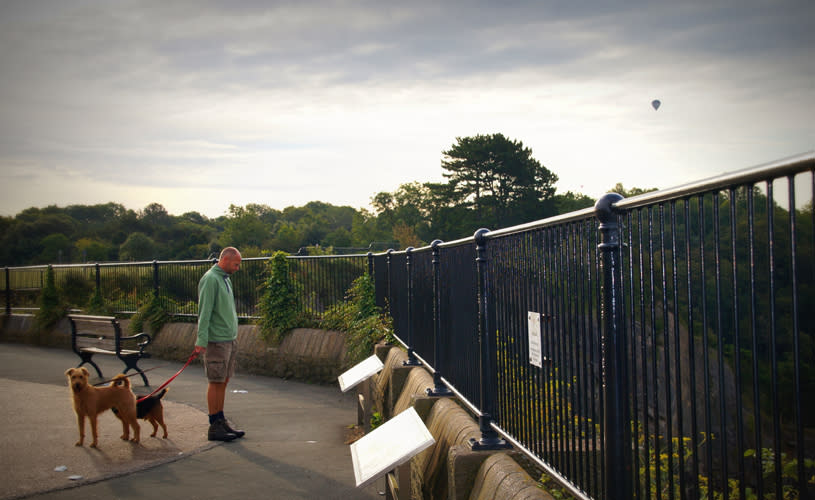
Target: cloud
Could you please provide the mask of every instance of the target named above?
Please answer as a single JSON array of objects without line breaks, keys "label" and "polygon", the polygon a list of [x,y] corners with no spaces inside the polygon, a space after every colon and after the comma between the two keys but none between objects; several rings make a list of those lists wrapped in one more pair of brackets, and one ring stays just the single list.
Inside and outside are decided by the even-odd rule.
[{"label": "cloud", "polygon": [[[531,147],[535,157],[560,176],[558,187],[596,195],[622,181],[626,186],[665,187],[812,149],[815,139],[808,111],[815,100],[815,66],[810,55],[815,43],[809,20],[815,17],[815,3],[799,1],[778,3],[640,2],[431,2],[395,3],[321,0],[316,2],[179,2],[13,1],[0,3],[0,208],[8,215],[32,205],[120,200],[137,208],[153,201],[215,216],[232,203],[267,203],[278,208],[317,200],[363,207],[377,191],[394,190],[401,182],[441,180],[441,152],[463,135],[500,132]],[[653,97],[664,101],[658,113],[649,108]]]}]

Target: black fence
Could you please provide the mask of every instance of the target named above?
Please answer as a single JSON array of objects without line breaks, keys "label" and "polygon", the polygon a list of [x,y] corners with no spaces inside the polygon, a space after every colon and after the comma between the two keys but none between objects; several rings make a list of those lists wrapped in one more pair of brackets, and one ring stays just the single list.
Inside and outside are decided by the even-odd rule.
[{"label": "black fence", "polygon": [[[306,306],[319,311],[341,299],[353,280],[367,271],[374,280],[378,304],[391,313],[397,339],[408,349],[409,363],[424,364],[435,374],[431,395],[456,394],[478,417],[482,437],[470,443],[475,450],[513,446],[525,452],[573,495],[580,498],[779,499],[815,497],[815,317],[809,312],[815,310],[815,155],[811,154],[675,188],[628,198],[607,194],[593,208],[499,231],[480,230],[472,237],[404,251],[363,255],[290,258],[290,271],[303,285]],[[212,261],[53,266],[62,279],[91,284],[75,293],[92,293],[94,279],[118,310],[132,312],[153,292],[169,298],[178,314],[194,314],[198,279]],[[34,307],[46,267],[6,268],[5,302],[8,312]],[[247,259],[233,279],[241,316],[254,317],[266,259]]]},{"label": "black fence", "polygon": [[378,304],[389,306],[398,339],[408,348],[411,362],[426,363],[442,387],[427,388],[429,394],[455,393],[479,416],[483,438],[471,444],[476,448],[499,448],[509,443],[525,451],[578,498],[635,498],[811,498],[815,496],[815,320],[809,312],[815,309],[815,155],[808,155],[672,189],[625,199],[608,194],[591,209],[500,231],[480,231],[471,238],[374,256]]},{"label": "black fence", "polygon": [[[51,265],[57,287],[69,302],[79,309],[88,304],[93,293],[98,288],[107,307],[117,314],[135,314],[141,306],[158,296],[165,310],[177,317],[197,317],[198,280],[217,260],[169,261],[63,265]],[[302,306],[318,316],[333,304],[341,301],[354,280],[368,271],[368,262],[373,258],[364,254],[332,257],[288,256],[290,276],[303,286]],[[45,282],[48,266],[5,267],[5,286],[0,292],[8,314],[36,311],[39,297]],[[234,289],[238,318],[249,321],[258,317],[257,309],[262,293],[262,287],[267,274],[267,257],[243,258],[240,270],[231,277]]]}]

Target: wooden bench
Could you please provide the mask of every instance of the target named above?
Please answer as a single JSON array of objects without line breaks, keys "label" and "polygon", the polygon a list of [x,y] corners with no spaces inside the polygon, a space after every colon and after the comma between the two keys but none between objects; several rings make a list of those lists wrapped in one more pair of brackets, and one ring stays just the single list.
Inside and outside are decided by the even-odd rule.
[{"label": "wooden bench", "polygon": [[143,370],[138,367],[138,361],[142,358],[146,358],[151,355],[143,350],[151,343],[152,339],[147,333],[141,333],[131,336],[123,336],[121,327],[116,317],[80,315],[67,315],[71,325],[71,343],[73,351],[80,357],[81,361],[77,368],[88,362],[95,368],[100,378],[103,377],[101,370],[92,358],[95,354],[108,355],[115,355],[125,363],[125,370],[121,373],[127,373],[131,368],[140,374],[146,387],[150,385]]}]

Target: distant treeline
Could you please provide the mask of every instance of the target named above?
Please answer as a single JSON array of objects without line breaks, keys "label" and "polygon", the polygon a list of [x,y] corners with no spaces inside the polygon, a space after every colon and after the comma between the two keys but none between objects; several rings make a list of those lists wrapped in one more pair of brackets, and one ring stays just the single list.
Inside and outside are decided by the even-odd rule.
[{"label": "distant treeline", "polygon": [[[442,166],[447,183],[405,183],[394,192],[380,192],[371,198],[371,211],[313,201],[301,206],[276,210],[264,204],[231,205],[227,214],[213,219],[194,211],[172,216],[161,204],[153,203],[138,212],[113,202],[95,205],[50,206],[43,208],[29,208],[12,217],[0,217],[0,266],[14,266],[40,264],[122,261],[204,259],[214,256],[225,246],[238,246],[245,257],[267,255],[276,250],[294,253],[305,247],[328,247],[337,252],[397,249],[422,246],[435,239],[450,240],[472,235],[478,228],[498,229],[592,206],[595,200],[582,194],[554,192],[557,176],[532,157],[530,149],[499,134],[461,138],[443,155]],[[635,188],[627,192],[620,183],[613,190],[625,196],[645,191]]]}]

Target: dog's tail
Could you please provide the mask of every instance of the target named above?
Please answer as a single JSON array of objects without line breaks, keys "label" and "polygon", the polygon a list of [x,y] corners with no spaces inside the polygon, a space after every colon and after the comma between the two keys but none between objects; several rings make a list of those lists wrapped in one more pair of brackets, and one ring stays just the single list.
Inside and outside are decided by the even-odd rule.
[{"label": "dog's tail", "polygon": [[126,375],[122,374],[118,374],[113,377],[111,381],[110,386],[122,386],[129,389],[131,388],[131,384],[130,380]]}]

